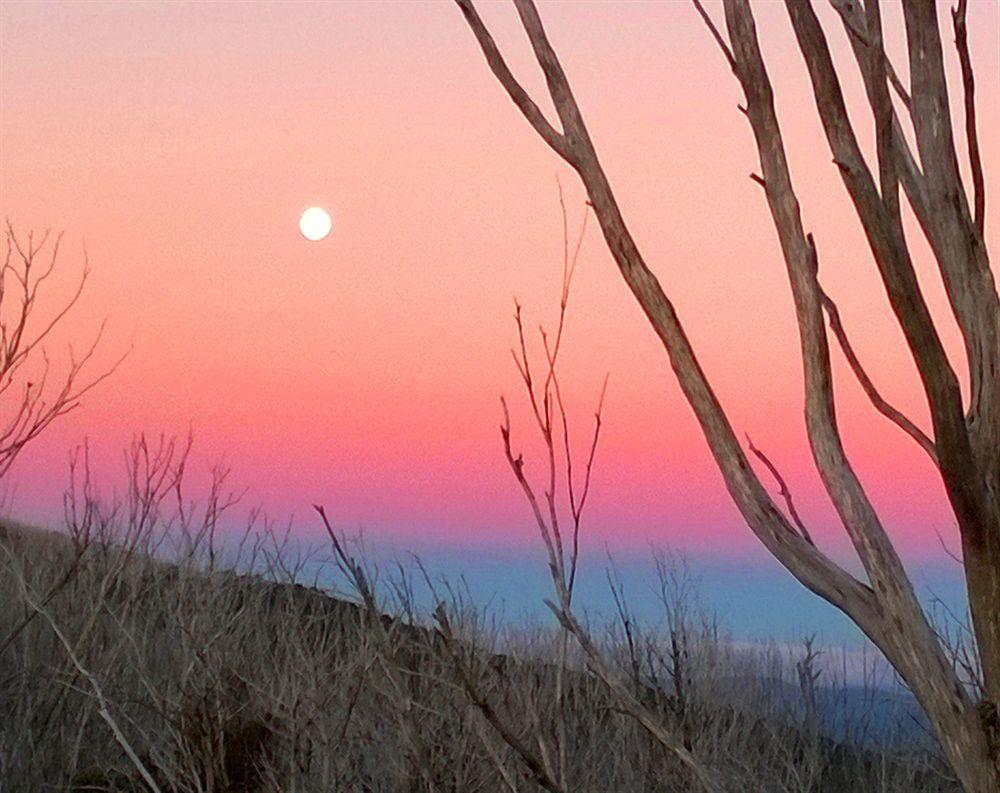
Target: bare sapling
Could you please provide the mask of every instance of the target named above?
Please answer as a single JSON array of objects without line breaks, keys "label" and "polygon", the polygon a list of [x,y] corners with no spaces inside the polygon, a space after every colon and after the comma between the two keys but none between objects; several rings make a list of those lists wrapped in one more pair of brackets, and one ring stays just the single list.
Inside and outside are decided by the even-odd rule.
[{"label": "bare sapling", "polygon": [[[515,302],[515,320],[518,342],[512,354],[522,381],[536,431],[542,442],[544,459],[541,490],[529,479],[523,454],[514,452],[510,412],[506,399],[501,399],[503,419],[500,429],[504,453],[512,473],[529,506],[547,555],[548,567],[555,597],[545,602],[557,619],[566,637],[572,636],[584,654],[589,667],[613,693],[621,708],[638,722],[665,749],[682,762],[701,787],[708,791],[722,791],[721,784],[686,742],[681,730],[666,722],[642,701],[633,680],[631,684],[606,659],[587,628],[573,611],[573,595],[579,563],[579,538],[602,427],[603,408],[607,385],[605,377],[594,414],[593,431],[583,459],[582,474],[574,472],[574,458],[567,409],[559,381],[559,355],[563,341],[572,282],[586,225],[582,223],[580,234],[571,253],[567,230],[566,209],[560,189],[564,234],[564,256],[561,295],[556,330],[551,336],[543,327],[538,328],[545,362],[536,370],[529,354],[521,305]],[[565,671],[565,643],[560,667]]]},{"label": "bare sapling", "polygon": [[54,237],[47,231],[38,239],[31,232],[21,240],[8,220],[5,229],[5,246],[0,274],[0,481],[4,478],[23,448],[40,435],[55,421],[79,406],[83,397],[114,372],[122,358],[104,370],[93,371],[93,363],[104,333],[103,322],[91,341],[81,350],[69,348],[67,366],[62,374],[56,373],[45,344],[76,306],[89,276],[89,261],[84,250],[84,266],[76,287],[62,305],[45,307],[46,292],[58,267],[62,234]]}]

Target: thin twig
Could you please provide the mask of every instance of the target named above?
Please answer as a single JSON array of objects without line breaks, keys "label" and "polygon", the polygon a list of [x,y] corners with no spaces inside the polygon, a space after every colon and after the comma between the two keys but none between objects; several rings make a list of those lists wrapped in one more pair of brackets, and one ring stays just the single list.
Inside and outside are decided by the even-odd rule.
[{"label": "thin twig", "polygon": [[762,451],[753,444],[748,434],[746,437],[749,449],[765,466],[779,485],[779,493],[785,501],[790,517],[804,539],[812,545],[816,545],[795,507],[792,495],[784,479],[777,468]]}]

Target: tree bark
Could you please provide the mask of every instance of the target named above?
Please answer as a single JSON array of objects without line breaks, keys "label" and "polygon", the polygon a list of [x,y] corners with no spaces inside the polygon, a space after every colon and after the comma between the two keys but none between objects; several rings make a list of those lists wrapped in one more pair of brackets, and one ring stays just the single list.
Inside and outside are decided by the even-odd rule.
[{"label": "tree bark", "polygon": [[[809,0],[785,0],[798,44],[803,54],[830,149],[851,198],[922,383],[933,423],[933,439],[921,444],[938,467],[961,532],[973,623],[983,670],[985,697],[977,703],[960,681],[920,605],[905,570],[843,448],[837,422],[824,305],[830,302],[819,284],[817,246],[804,229],[787,162],[770,86],[748,0],[724,0],[728,43],[698,1],[694,1],[743,88],[762,170],[760,178],[788,269],[798,324],[806,390],[805,417],[814,463],[865,570],[867,582],[859,581],[824,555],[778,508],[756,475],[699,362],[673,306],[640,253],[623,218],[565,74],[545,32],[532,0],[513,0],[559,118],[561,131],[553,126],[514,78],[470,0],[456,0],[498,81],[545,142],[578,172],[616,265],[660,339],[732,497],[754,534],[800,583],[845,612],[884,653],[911,688],[933,724],[945,755],[964,788],[971,793],[1000,791],[996,739],[1000,676],[1000,344],[998,298],[983,239],[965,198],[955,157],[934,3],[927,0],[904,1],[914,95],[908,97],[882,50],[879,7],[833,0],[850,34],[876,123],[878,185],[866,163],[850,121],[825,37]],[[966,414],[958,381],[921,292],[903,232],[898,188],[901,183],[931,244],[966,345],[972,381],[970,404]],[[889,98],[887,80],[905,99],[916,129],[919,166],[909,150]]]}]

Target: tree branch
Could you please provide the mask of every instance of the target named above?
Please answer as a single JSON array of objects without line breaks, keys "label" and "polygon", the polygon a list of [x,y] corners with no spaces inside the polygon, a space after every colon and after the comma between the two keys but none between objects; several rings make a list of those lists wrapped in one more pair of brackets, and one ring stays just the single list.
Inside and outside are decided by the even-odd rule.
[{"label": "tree branch", "polygon": [[824,291],[821,297],[830,326],[854,375],[877,411],[894,423],[916,441],[937,466],[937,453],[933,442],[925,433],[900,411],[887,402],[881,395],[860,362],[849,340],[841,320],[837,306]]},{"label": "tree branch", "polygon": [[763,452],[756,448],[748,434],[747,439],[748,446],[751,451],[765,466],[774,478],[779,486],[779,494],[784,498],[790,517],[801,535],[807,542],[814,546],[816,546],[807,528],[798,513],[793,501],[792,495],[784,479],[776,467]]},{"label": "tree branch", "polygon": [[[643,258],[623,218],[610,185],[604,173],[568,83],[554,53],[546,46],[540,20],[530,0],[515,0],[523,23],[535,48],[547,60],[543,65],[554,101],[572,145],[572,164],[579,174],[610,251],[622,275],[663,344],[685,396],[699,422],[729,492],[748,525],[770,552],[807,588],[848,613],[873,638],[879,634],[877,610],[872,591],[801,538],[771,498],[750,466],[748,459],[700,365],[673,306]],[[509,458],[513,466],[520,458]]]},{"label": "tree branch", "polygon": [[958,6],[952,10],[952,16],[956,48],[958,52],[963,82],[967,144],[974,191],[974,224],[981,240],[985,235],[985,184],[977,131],[974,76],[968,44],[966,19],[967,13],[967,0],[958,0]]},{"label": "tree branch", "polygon": [[493,39],[479,15],[471,0],[455,0],[477,40],[492,72],[533,128],[553,150],[565,159],[569,160],[569,150],[564,135],[553,128],[537,105],[517,81],[506,64]]}]

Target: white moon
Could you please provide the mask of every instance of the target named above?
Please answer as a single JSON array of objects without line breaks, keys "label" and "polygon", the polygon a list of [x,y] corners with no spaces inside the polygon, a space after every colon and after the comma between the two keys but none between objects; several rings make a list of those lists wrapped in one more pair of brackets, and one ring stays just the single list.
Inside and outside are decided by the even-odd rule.
[{"label": "white moon", "polygon": [[318,241],[323,239],[330,233],[332,226],[331,216],[323,209],[319,207],[310,207],[303,212],[300,218],[299,227],[301,233],[308,241]]}]

